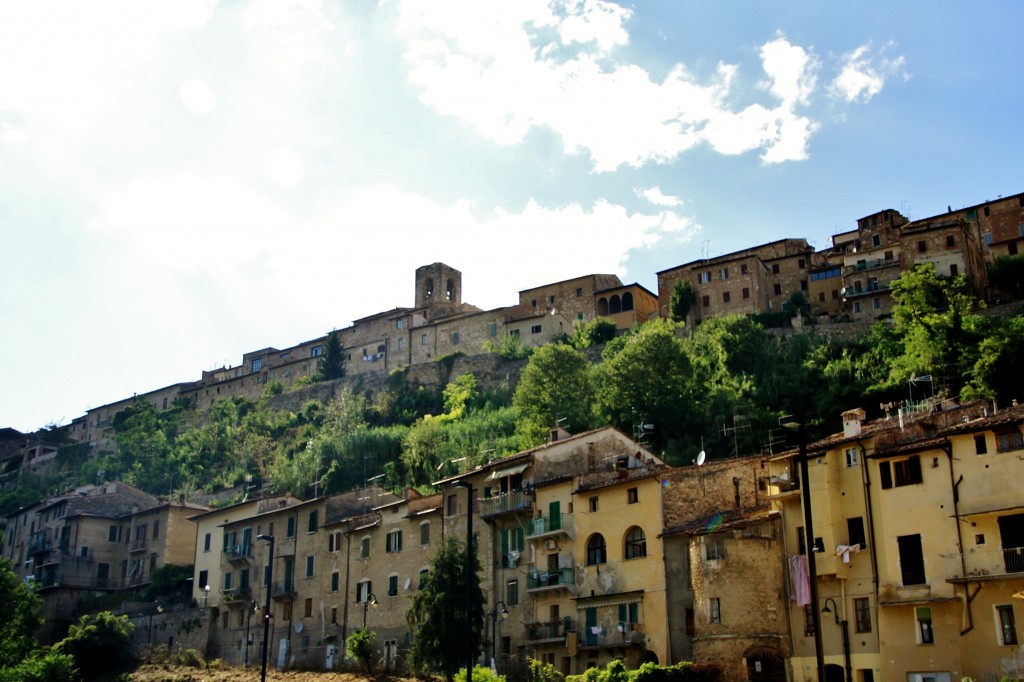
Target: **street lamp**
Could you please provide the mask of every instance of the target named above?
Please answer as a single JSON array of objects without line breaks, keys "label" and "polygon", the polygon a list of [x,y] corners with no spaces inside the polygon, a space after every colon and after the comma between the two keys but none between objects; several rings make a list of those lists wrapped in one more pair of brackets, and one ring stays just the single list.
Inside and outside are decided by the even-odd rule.
[{"label": "street lamp", "polygon": [[246,625],[246,642],[244,660],[244,666],[248,668],[248,663],[249,649],[252,643],[250,631],[251,618],[254,613],[258,613],[260,609],[258,602],[255,600],[251,600],[248,609]]},{"label": "street lamp", "polygon": [[[852,670],[850,656],[850,648],[848,622],[845,616],[840,620],[839,610],[834,599],[828,596],[824,601],[825,605],[821,612],[823,613],[834,613],[835,623],[841,626],[843,641],[844,665],[845,676],[846,682],[852,682]],[[832,605],[831,610],[829,606],[830,601]]]},{"label": "street lamp", "polygon": [[467,631],[466,644],[466,682],[472,682],[472,673],[474,653],[473,635],[472,581],[472,559],[471,555],[472,545],[472,496],[473,488],[471,482],[464,480],[455,481],[454,486],[466,488],[467,494],[466,514],[467,518],[466,552],[465,569],[465,615]]},{"label": "street lamp", "polygon": [[814,620],[814,638],[817,674],[817,679],[821,682],[825,681],[824,660],[819,619],[817,613],[818,593],[817,589],[816,550],[814,539],[813,520],[806,446],[806,436],[803,420],[798,420],[790,415],[779,418],[779,425],[789,429],[795,429],[798,435],[800,476],[801,482],[804,518],[805,546],[807,550],[808,569],[810,586],[811,608],[810,612]]},{"label": "street lamp", "polygon": [[211,589],[209,583],[203,587],[204,597],[204,610],[208,606],[208,602],[210,590]]},{"label": "street lamp", "polygon": [[[497,669],[497,644],[500,624],[499,617],[500,614],[500,620],[506,620],[509,616],[509,611],[503,601],[498,601],[495,605],[494,610],[489,614],[492,620],[492,659]],[[498,606],[502,607],[499,612]]]},{"label": "street lamp", "polygon": [[149,640],[148,643],[151,647],[153,639],[153,621],[154,615],[163,612],[163,608],[161,605],[157,605],[156,609],[150,613],[148,631],[149,629],[148,636]]},{"label": "street lamp", "polygon": [[367,621],[367,613],[370,606],[376,608],[379,606],[379,602],[373,593],[368,593],[364,599],[363,620],[363,630],[366,631]]},{"label": "street lamp", "polygon": [[269,551],[265,582],[266,584],[266,595],[264,615],[264,626],[262,660],[261,677],[261,682],[265,682],[266,676],[269,642],[269,629],[271,614],[271,603],[272,581],[274,550],[274,537],[271,535],[259,534],[256,539],[260,541],[265,541],[269,543]]}]

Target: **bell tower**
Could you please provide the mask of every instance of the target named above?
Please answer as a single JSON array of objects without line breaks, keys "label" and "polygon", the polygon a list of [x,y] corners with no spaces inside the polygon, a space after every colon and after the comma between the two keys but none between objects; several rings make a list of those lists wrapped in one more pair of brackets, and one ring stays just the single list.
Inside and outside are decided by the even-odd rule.
[{"label": "bell tower", "polygon": [[442,263],[435,263],[417,268],[415,276],[415,307],[432,307],[442,305],[458,305],[462,303],[461,293],[461,272]]}]

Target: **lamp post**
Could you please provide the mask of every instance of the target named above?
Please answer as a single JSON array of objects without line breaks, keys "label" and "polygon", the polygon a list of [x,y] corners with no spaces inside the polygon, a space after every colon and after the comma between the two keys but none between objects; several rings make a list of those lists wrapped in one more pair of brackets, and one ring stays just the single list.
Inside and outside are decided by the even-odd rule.
[{"label": "lamp post", "polygon": [[[497,671],[497,662],[498,636],[500,623],[499,620],[504,620],[508,618],[509,612],[503,601],[498,601],[495,605],[494,610],[489,614],[492,620],[492,659],[495,663],[496,673]],[[498,608],[500,604],[501,609]]]},{"label": "lamp post", "polygon": [[251,618],[254,613],[258,613],[260,609],[258,602],[255,600],[251,600],[249,605],[246,623],[246,642],[244,658],[244,665],[247,669],[248,663],[249,649],[252,643],[250,631]]},{"label": "lamp post", "polygon": [[817,589],[817,577],[812,508],[809,481],[809,471],[807,459],[805,426],[802,419],[798,421],[792,416],[784,416],[779,419],[780,426],[791,429],[796,429],[798,436],[799,453],[798,457],[800,469],[803,508],[805,527],[805,546],[807,550],[808,569],[810,586],[811,608],[810,612],[814,620],[814,638],[817,674],[817,679],[821,682],[825,682],[824,665],[824,659],[821,636],[820,619],[817,613],[818,594]]},{"label": "lamp post", "polygon": [[148,634],[148,643],[151,647],[153,640],[153,623],[154,615],[163,612],[163,608],[161,605],[157,605],[156,609],[150,613],[149,621]]},{"label": "lamp post", "polygon": [[204,597],[204,610],[208,606],[208,602],[210,590],[211,589],[209,583],[203,587]]},{"label": "lamp post", "polygon": [[467,497],[466,511],[467,521],[465,574],[465,615],[467,631],[466,644],[466,682],[472,682],[472,674],[474,651],[472,632],[473,617],[472,600],[472,559],[471,555],[472,545],[472,494],[473,490],[472,483],[464,480],[454,482],[455,487],[462,487],[466,489]]},{"label": "lamp post", "polygon": [[[835,623],[841,627],[843,642],[844,666],[845,678],[846,682],[852,682],[852,669],[850,657],[850,648],[848,622],[845,616],[840,620],[839,610],[834,599],[828,596],[824,601],[824,607],[821,612],[823,613],[834,613]],[[829,609],[829,603],[833,605]]]},{"label": "lamp post", "polygon": [[256,539],[261,541],[265,541],[269,543],[269,550],[265,584],[266,582],[266,594],[264,616],[263,650],[262,655],[261,682],[265,682],[267,666],[269,642],[269,629],[271,614],[271,601],[274,547],[274,537],[270,535],[260,534]]},{"label": "lamp post", "polygon": [[366,595],[364,600],[363,619],[363,626],[362,628],[365,632],[367,624],[367,615],[370,605],[377,609],[379,603],[373,592]]}]

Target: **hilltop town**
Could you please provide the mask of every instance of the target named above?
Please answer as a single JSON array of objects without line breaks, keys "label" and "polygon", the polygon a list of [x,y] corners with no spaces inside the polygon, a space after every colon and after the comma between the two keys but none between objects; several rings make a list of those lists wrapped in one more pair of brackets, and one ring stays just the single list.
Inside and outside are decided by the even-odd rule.
[{"label": "hilltop town", "polygon": [[[1024,599],[1024,501],[1016,483],[1024,456],[1024,407],[985,401],[961,403],[936,395],[869,418],[862,405],[847,405],[830,436],[809,441],[795,422],[789,444],[760,453],[672,466],[642,439],[609,426],[572,434],[552,424],[547,443],[455,471],[438,471],[432,491],[384,489],[367,480],[354,490],[332,495],[256,494],[219,506],[162,498],[120,481],[98,481],[42,498],[7,515],[2,553],[20,577],[37,585],[44,602],[44,639],[57,637],[81,611],[112,605],[133,617],[137,647],[192,648],[230,664],[250,665],[265,654],[257,631],[264,602],[272,607],[270,656],[273,666],[332,670],[342,665],[346,638],[361,627],[373,630],[384,669],[403,670],[411,638],[405,612],[431,570],[431,557],[445,536],[476,536],[487,615],[486,656],[500,673],[519,678],[529,657],[570,675],[620,659],[631,669],[648,662],[709,661],[725,666],[729,680],[902,679],[929,670],[943,679],[1021,674],[1024,667],[1015,618]],[[516,305],[485,311],[464,302],[460,271],[439,262],[416,269],[413,305],[365,317],[338,331],[350,377],[387,377],[393,370],[426,366],[456,354],[479,356],[496,340],[517,336],[527,347],[540,347],[600,317],[624,331],[672,315],[673,292],[689,286],[694,300],[684,316],[689,327],[725,315],[782,316],[786,324],[857,325],[883,318],[894,309],[889,283],[924,262],[945,278],[964,275],[978,300],[996,302],[1007,294],[988,280],[988,266],[1024,246],[1024,193],[912,222],[891,209],[869,215],[818,252],[803,239],[786,239],[659,271],[657,294],[613,275],[593,274],[521,290]],[[182,399],[204,410],[226,397],[258,398],[273,381],[287,391],[317,373],[328,335],[283,348],[263,348],[245,354],[238,365],[203,372],[200,379],[167,386],[90,410],[62,430],[97,453],[114,447],[115,416],[140,399],[163,411]],[[8,431],[0,435],[6,472],[46,470],[58,452],[50,442]],[[168,566],[192,566],[187,577],[160,602],[140,598],[156,572]]]}]

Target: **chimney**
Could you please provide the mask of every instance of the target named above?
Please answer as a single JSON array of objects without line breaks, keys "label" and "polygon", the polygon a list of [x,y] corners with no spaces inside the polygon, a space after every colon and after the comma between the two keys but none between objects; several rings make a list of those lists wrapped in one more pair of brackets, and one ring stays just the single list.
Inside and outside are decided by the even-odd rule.
[{"label": "chimney", "polygon": [[862,423],[865,417],[865,413],[863,409],[859,408],[855,408],[842,413],[843,427],[844,437],[855,437],[861,435]]}]

